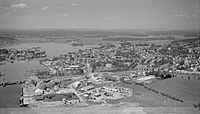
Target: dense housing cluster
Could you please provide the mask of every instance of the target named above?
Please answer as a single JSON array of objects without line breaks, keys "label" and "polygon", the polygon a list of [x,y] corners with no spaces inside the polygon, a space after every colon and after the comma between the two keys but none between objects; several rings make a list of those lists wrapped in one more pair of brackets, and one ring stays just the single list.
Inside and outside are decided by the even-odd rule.
[{"label": "dense housing cluster", "polygon": [[[162,72],[164,73],[169,72],[173,72],[177,70],[196,71],[200,71],[199,65],[200,63],[199,52],[200,54],[198,42],[193,45],[193,43],[175,42],[163,46],[154,44],[143,43],[135,44],[127,41],[123,41],[116,45],[110,44],[102,45],[98,47],[95,47],[91,49],[80,50],[77,52],[70,52],[64,55],[40,61],[41,63],[49,68],[51,74],[70,75],[78,75],[82,74],[87,73],[89,67],[92,72],[107,72],[124,71],[131,70],[137,73],[137,75],[141,75],[145,76],[149,73],[154,75],[158,72]],[[183,48],[184,45],[187,48]]]},{"label": "dense housing cluster", "polygon": [[45,51],[40,50],[39,47],[33,47],[33,48],[21,50],[13,49],[0,49],[0,62],[7,61],[13,61],[11,62],[15,61],[30,60],[31,60],[35,58],[41,58],[46,57]]}]

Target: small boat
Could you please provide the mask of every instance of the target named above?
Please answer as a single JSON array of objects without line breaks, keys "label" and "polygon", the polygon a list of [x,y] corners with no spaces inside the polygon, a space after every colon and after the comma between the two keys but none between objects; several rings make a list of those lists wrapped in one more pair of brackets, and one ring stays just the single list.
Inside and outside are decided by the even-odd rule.
[{"label": "small boat", "polygon": [[79,42],[72,41],[70,44],[73,46],[83,46],[83,44],[81,43],[77,43]]}]

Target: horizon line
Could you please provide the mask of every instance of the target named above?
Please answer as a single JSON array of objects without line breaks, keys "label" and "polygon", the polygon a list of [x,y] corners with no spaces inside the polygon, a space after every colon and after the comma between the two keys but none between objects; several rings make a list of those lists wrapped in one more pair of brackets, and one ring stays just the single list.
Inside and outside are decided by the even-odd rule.
[{"label": "horizon line", "polygon": [[175,30],[180,31],[200,31],[200,28],[192,29],[174,29],[158,28],[0,28],[0,30],[21,30],[25,31],[36,30],[34,31],[41,30],[45,30],[43,31],[52,30],[67,30],[82,31],[114,31],[123,30],[121,31],[126,30],[137,30],[152,31],[177,31]]}]

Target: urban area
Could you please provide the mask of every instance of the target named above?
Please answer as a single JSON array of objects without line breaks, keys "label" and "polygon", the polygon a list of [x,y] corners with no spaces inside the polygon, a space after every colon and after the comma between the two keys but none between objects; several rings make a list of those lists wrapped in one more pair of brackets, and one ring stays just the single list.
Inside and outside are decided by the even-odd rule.
[{"label": "urban area", "polygon": [[[1,54],[0,58],[1,65],[9,61],[22,60],[30,60],[36,58],[41,58],[40,63],[48,69],[42,69],[35,71],[27,71],[26,80],[19,83],[23,83],[22,91],[20,101],[20,106],[25,107],[25,106],[34,107],[53,107],[76,106],[85,106],[95,104],[103,104],[119,102],[123,99],[131,97],[136,92],[133,87],[135,85],[144,87],[147,91],[151,91],[171,99],[178,102],[185,102],[184,100],[153,89],[148,86],[153,83],[157,83],[169,78],[175,78],[200,80],[200,57],[200,39],[193,39],[189,40],[174,41],[165,45],[144,42],[136,43],[129,41],[123,40],[117,43],[98,44],[99,46],[88,49],[79,50],[76,52],[69,52],[65,54],[50,58],[42,58],[46,56],[45,52],[36,47],[25,50],[0,49]],[[197,74],[199,75],[186,75],[188,76],[178,75],[182,73]],[[200,107],[200,103],[193,104],[196,108]],[[0,84],[2,85],[10,84],[5,82]],[[0,77],[5,74],[0,73]]]}]

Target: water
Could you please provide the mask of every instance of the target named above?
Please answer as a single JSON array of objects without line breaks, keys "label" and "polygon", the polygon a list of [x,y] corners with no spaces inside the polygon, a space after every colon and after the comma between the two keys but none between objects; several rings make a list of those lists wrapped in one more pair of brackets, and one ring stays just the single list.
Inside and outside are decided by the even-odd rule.
[{"label": "water", "polygon": [[18,108],[19,106],[19,99],[21,91],[20,92],[21,88],[19,85],[14,85],[12,86],[7,86],[3,88],[4,87],[0,87],[0,108]]},{"label": "water", "polygon": [[51,57],[61,55],[59,54],[64,54],[68,52],[78,51],[80,49],[84,49],[96,46],[94,45],[89,45],[79,46],[75,47],[68,44],[60,43],[22,43],[24,44],[16,45],[9,47],[10,48],[25,49],[33,47],[41,47],[41,50],[45,50],[47,55],[47,57]]},{"label": "water", "polygon": [[44,69],[45,67],[39,64],[39,61],[35,60],[27,62],[18,62],[18,61],[13,63],[9,63],[3,66],[0,66],[0,71],[1,71],[6,75],[3,77],[0,77],[1,82],[2,80],[3,82],[3,78],[5,78],[6,81],[19,80],[23,80],[25,78],[24,74],[25,74],[27,70],[36,69]]},{"label": "water", "polygon": [[[27,70],[33,70],[43,68],[41,69],[45,68],[44,66],[40,65],[38,59],[33,60],[28,62],[19,62],[9,63],[0,67],[0,71],[4,73],[6,75],[3,77],[0,77],[0,81],[1,83],[4,77],[7,81],[14,80],[22,80],[25,78],[24,74],[25,74]],[[87,48],[94,47],[94,45],[86,45],[79,47],[74,47],[70,45],[61,43],[23,43],[25,44],[16,45],[8,47],[8,48],[25,49],[33,47],[41,47],[41,50],[45,50],[47,55],[47,57],[52,57],[67,53],[67,52],[78,51],[79,49],[83,49]],[[16,86],[12,86],[0,87],[0,108],[14,108],[19,107],[19,101],[21,89],[21,86],[19,85],[14,85]]]}]

